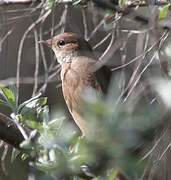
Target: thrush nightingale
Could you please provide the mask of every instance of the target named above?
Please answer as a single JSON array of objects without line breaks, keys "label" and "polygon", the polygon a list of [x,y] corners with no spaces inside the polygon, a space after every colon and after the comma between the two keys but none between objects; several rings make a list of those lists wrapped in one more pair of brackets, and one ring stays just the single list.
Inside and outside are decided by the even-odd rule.
[{"label": "thrush nightingale", "polygon": [[68,32],[68,33],[59,34],[51,39],[44,41],[39,42],[46,45],[52,48],[58,61],[61,66],[61,73],[62,87],[63,95],[69,110],[75,122],[78,126],[82,132],[82,136],[88,136],[88,129],[86,123],[86,117],[83,117],[81,110],[81,106],[84,102],[83,93],[86,87],[94,89],[100,93],[102,93],[102,91],[106,91],[106,80],[103,80],[103,87],[100,81],[100,75],[104,79],[105,75],[110,76],[108,71],[104,67],[103,70],[99,70],[95,72],[90,71],[90,69],[97,61],[94,59],[91,47],[88,42],[81,38],[75,33]]}]

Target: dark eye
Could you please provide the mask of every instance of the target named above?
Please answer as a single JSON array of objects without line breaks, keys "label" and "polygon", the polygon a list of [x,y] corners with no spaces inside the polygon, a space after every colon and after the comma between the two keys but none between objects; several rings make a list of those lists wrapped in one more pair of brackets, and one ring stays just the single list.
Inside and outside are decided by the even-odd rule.
[{"label": "dark eye", "polygon": [[65,41],[61,40],[56,44],[60,47],[60,46],[64,46],[66,44]]}]

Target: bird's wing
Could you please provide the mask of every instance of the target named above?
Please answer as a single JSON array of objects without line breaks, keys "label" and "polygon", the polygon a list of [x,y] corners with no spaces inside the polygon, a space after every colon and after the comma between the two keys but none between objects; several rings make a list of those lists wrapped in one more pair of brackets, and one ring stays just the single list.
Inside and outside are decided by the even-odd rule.
[{"label": "bird's wing", "polygon": [[103,93],[106,94],[107,94],[107,93],[109,86],[112,75],[112,73],[108,67],[104,66],[102,67],[96,71],[96,76],[97,80],[99,83],[101,87]]}]

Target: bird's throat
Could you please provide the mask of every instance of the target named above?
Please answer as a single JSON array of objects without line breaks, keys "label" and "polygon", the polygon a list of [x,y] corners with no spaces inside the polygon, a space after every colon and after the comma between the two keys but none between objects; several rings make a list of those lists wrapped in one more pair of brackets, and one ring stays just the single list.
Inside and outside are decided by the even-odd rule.
[{"label": "bird's throat", "polygon": [[59,52],[55,53],[57,58],[57,61],[62,65],[64,63],[69,63],[73,61],[74,61],[74,58],[75,60],[77,56],[77,52],[75,51],[73,52],[67,53]]}]

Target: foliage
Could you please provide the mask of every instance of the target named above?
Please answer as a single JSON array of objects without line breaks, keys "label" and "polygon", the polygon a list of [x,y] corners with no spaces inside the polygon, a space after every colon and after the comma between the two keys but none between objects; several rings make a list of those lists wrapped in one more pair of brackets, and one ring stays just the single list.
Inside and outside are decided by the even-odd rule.
[{"label": "foliage", "polygon": [[170,3],[162,7],[159,15],[159,20],[166,18],[169,8],[171,4]]},{"label": "foliage", "polygon": [[[30,136],[20,145],[21,148],[27,150],[27,153],[22,155],[22,159],[24,160],[31,157],[37,161],[30,161],[30,165],[35,167],[40,170],[49,175],[56,175],[65,178],[70,177],[71,179],[82,177],[98,179],[113,179],[118,176],[118,173],[123,172],[133,180],[135,176],[140,176],[143,171],[146,162],[139,163],[140,158],[140,154],[136,152],[140,142],[142,144],[147,143],[148,139],[143,139],[146,132],[155,128],[159,122],[158,113],[156,110],[146,106],[139,112],[135,110],[129,111],[127,107],[121,103],[117,104],[115,103],[120,90],[116,87],[117,82],[114,80],[115,87],[115,91],[110,91],[108,97],[104,98],[86,97],[87,102],[85,106],[83,107],[90,131],[90,136],[86,139],[73,134],[73,127],[66,122],[64,116],[60,116],[56,113],[56,118],[51,120],[49,116],[49,109],[46,103],[48,98],[36,96],[18,105],[18,94],[15,86],[10,86],[9,89],[1,87],[1,94],[3,98],[0,102],[10,107],[15,116],[14,120],[18,119],[18,121],[31,130]],[[14,149],[11,157],[12,163],[19,153],[19,150]],[[129,105],[133,108],[133,103]]]}]

